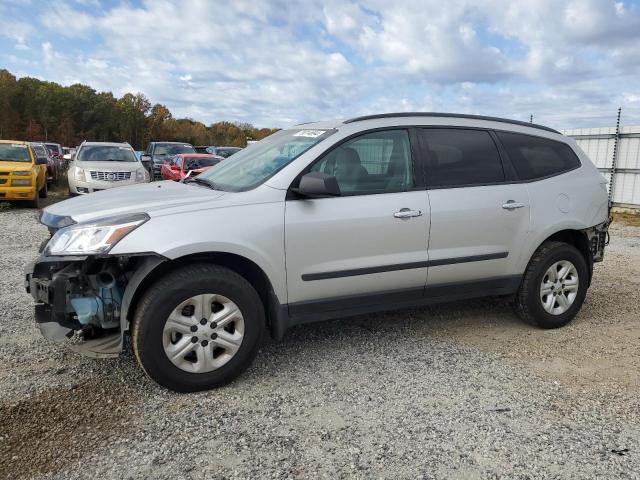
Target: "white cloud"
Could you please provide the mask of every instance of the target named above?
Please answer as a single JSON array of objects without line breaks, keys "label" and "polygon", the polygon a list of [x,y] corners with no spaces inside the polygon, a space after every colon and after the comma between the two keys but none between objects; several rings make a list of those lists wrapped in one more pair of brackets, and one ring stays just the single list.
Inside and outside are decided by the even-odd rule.
[{"label": "white cloud", "polygon": [[44,26],[60,35],[67,37],[81,37],[89,33],[95,25],[95,18],[88,14],[78,10],[63,2],[56,2],[51,4],[49,8],[45,9],[41,15],[41,21]]},{"label": "white cloud", "polygon": [[[51,79],[64,82],[79,81],[119,94],[142,91],[154,102],[166,103],[177,116],[189,116],[208,122],[227,119],[281,126],[294,122],[391,110],[440,110],[528,117],[531,112],[552,122],[575,121],[580,112],[613,110],[617,103],[640,96],[640,87],[635,79],[640,71],[640,16],[638,8],[622,2],[599,0],[538,0],[534,2],[451,0],[362,1],[332,0],[305,3],[258,0],[240,0],[225,3],[202,0],[145,0],[140,7],[127,1],[114,7],[94,4],[94,0],[55,3],[40,18],[47,31],[41,39],[43,59],[50,64]],[[16,29],[0,32],[22,46],[38,33],[33,28],[28,34]],[[66,48],[59,46],[59,34],[65,38]]]}]

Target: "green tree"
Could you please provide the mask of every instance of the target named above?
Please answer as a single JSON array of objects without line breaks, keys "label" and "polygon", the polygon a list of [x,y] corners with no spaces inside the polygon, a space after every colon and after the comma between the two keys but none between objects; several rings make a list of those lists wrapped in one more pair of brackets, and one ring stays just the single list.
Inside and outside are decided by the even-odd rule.
[{"label": "green tree", "polygon": [[117,98],[110,92],[98,92],[87,85],[77,84],[64,87],[58,84],[28,77],[18,79],[7,70],[0,69],[0,138],[57,141],[69,146],[78,145],[82,140],[115,141],[126,141],[139,150],[150,140],[169,140],[189,142],[193,144],[245,146],[247,139],[258,140],[274,132],[274,129],[257,129],[249,123],[216,122],[208,127],[201,122],[188,118],[176,119],[164,104],[152,104],[143,93],[127,93],[121,98]]}]

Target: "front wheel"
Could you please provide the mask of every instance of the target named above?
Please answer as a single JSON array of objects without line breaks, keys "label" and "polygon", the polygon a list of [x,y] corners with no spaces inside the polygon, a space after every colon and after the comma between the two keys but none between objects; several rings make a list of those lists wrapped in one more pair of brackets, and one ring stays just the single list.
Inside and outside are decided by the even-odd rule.
[{"label": "front wheel", "polygon": [[40,191],[36,191],[33,199],[26,202],[27,207],[32,208],[39,209],[40,207],[40,200],[41,196]]},{"label": "front wheel", "polygon": [[581,252],[573,246],[562,242],[551,241],[545,243],[536,251],[527,268],[520,288],[516,296],[516,311],[527,322],[546,329],[562,327],[570,322],[579,311],[585,298],[588,285],[588,269],[586,261]]},{"label": "front wheel", "polygon": [[226,384],[240,375],[251,363],[256,355],[265,326],[265,317],[263,305],[256,291],[248,281],[238,274],[226,268],[214,265],[199,264],[185,267],[168,274],[155,283],[143,296],[136,311],[133,328],[133,347],[139,364],[152,379],[164,387],[181,392],[190,392],[210,389]]}]

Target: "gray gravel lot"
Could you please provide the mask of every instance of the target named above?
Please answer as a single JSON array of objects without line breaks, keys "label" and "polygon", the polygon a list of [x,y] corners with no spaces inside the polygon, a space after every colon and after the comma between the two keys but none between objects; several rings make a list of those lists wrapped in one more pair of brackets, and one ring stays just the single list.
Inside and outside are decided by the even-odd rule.
[{"label": "gray gravel lot", "polygon": [[570,326],[556,331],[540,331],[519,322],[504,299],[489,299],[352,318],[295,328],[281,343],[266,340],[254,365],[240,380],[220,390],[183,396],[159,388],[143,375],[130,352],[115,361],[82,358],[42,339],[33,322],[32,301],[22,288],[22,269],[47,234],[31,209],[0,209],[0,478],[366,478],[640,478],[640,227],[614,225],[605,263],[599,264],[583,310]]}]

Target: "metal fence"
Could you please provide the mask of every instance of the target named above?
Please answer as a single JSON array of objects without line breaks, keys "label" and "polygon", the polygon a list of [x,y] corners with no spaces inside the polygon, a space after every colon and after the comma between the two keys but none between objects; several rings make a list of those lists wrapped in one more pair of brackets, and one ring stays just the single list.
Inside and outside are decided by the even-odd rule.
[{"label": "metal fence", "polygon": [[627,207],[640,208],[640,126],[629,126],[621,127],[618,123],[618,127],[581,128],[560,130],[562,133],[575,139],[579,146],[583,149],[609,182],[610,198],[614,204]]}]

